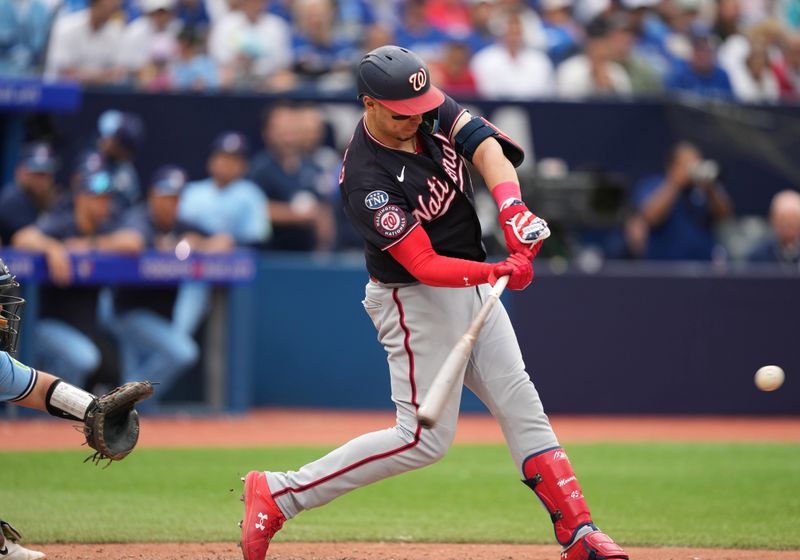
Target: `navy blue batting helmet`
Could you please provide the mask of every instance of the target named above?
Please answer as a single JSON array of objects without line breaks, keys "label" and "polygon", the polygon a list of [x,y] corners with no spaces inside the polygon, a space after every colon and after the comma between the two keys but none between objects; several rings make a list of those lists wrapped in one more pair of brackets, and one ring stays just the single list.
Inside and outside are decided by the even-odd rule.
[{"label": "navy blue batting helmet", "polygon": [[370,96],[391,110],[401,115],[422,115],[437,109],[443,102],[445,98],[441,90],[431,84],[430,75],[427,66],[421,58],[410,50],[392,45],[385,45],[366,54],[359,63],[357,71],[357,81],[359,98]]}]

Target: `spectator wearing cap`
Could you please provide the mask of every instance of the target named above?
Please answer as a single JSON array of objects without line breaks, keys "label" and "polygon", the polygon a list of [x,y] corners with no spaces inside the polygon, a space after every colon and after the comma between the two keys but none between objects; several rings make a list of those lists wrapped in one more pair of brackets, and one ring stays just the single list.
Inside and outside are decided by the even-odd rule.
[{"label": "spectator wearing cap", "polygon": [[554,70],[550,59],[542,52],[527,45],[524,41],[521,12],[516,10],[504,13],[500,38],[496,43],[483,49],[473,56],[470,66],[476,81],[478,93],[485,98],[513,99],[532,99],[555,95],[556,87]]},{"label": "spectator wearing cap", "polygon": [[286,85],[294,85],[289,70],[292,60],[291,33],[290,27],[281,17],[267,12],[269,4],[269,0],[240,0],[239,9],[227,13],[212,25],[209,37],[209,52],[212,58],[220,66],[223,85],[240,89],[255,89],[259,90],[286,89]]},{"label": "spectator wearing cap", "polygon": [[[208,309],[209,291],[205,283],[187,282],[178,286],[156,287],[127,287],[114,291],[114,319],[110,323],[120,351],[120,366],[123,382],[144,378],[161,384],[155,402],[165,395],[183,373],[190,369],[198,360],[199,348],[194,336]],[[178,219],[179,198],[187,180],[186,172],[177,166],[163,166],[156,171],[149,185],[147,201],[130,209],[123,219],[123,226],[137,232],[143,240],[144,247],[185,258],[193,252],[223,252],[231,250],[235,245],[232,236],[223,233],[212,236],[206,236]]]},{"label": "spectator wearing cap", "polygon": [[715,41],[708,28],[700,24],[692,27],[690,38],[692,47],[690,61],[676,61],[673,71],[666,79],[665,86],[667,90],[675,92],[689,92],[703,96],[729,100],[733,98],[733,90],[728,74],[716,63],[715,46]]},{"label": "spectator wearing cap", "polygon": [[86,84],[111,84],[124,82],[127,74],[122,62],[124,25],[121,13],[121,0],[91,0],[88,7],[72,13],[66,12],[56,18],[48,46],[45,76],[51,79],[70,79]]},{"label": "spectator wearing cap", "polygon": [[130,22],[126,27],[123,40],[123,63],[135,84],[146,89],[167,89],[169,84],[163,82],[165,74],[164,70],[177,55],[177,36],[181,28],[181,22],[175,18],[176,0],[141,0],[142,15]]},{"label": "spectator wearing cap", "polygon": [[632,85],[625,69],[614,60],[614,46],[611,39],[612,29],[612,20],[608,17],[599,16],[587,27],[588,39],[584,53],[572,56],[557,67],[558,92],[561,97],[570,98],[581,98],[603,96],[626,96],[632,94]]},{"label": "spectator wearing cap", "polygon": [[287,104],[279,104],[269,108],[263,116],[262,135],[264,149],[251,160],[249,176],[264,192],[269,200],[270,219],[273,229],[273,234],[267,248],[272,250],[293,251],[329,250],[335,240],[334,218],[331,206],[317,189],[317,182],[321,171],[308,156],[308,146],[304,145],[303,126],[297,123],[302,122],[301,109]]},{"label": "spectator wearing cap", "polygon": [[542,20],[545,36],[547,53],[554,65],[558,65],[566,59],[580,51],[585,40],[584,31],[581,25],[576,22],[572,15],[572,0],[540,0],[540,6],[542,13]]},{"label": "spectator wearing cap", "polygon": [[800,265],[800,193],[795,190],[788,189],[779,192],[773,196],[770,207],[770,222],[773,232],[771,237],[755,248],[748,258],[749,262],[790,264],[796,266]]},{"label": "spectator wearing cap", "polygon": [[49,7],[41,0],[30,0],[24,3],[11,0],[0,0],[0,76],[28,76],[40,73],[42,68],[52,19]]},{"label": "spectator wearing cap", "polygon": [[16,167],[14,181],[6,185],[0,192],[0,244],[6,245],[10,244],[12,236],[21,229],[35,222],[39,215],[50,210],[57,199],[57,189],[54,182],[54,176],[56,169],[56,158],[49,145],[42,143],[33,143],[23,148],[22,155]]},{"label": "spectator wearing cap", "polygon": [[142,194],[139,177],[133,162],[137,151],[143,141],[145,132],[143,123],[140,117],[133,113],[112,109],[102,113],[98,119],[97,127],[99,135],[96,146],[103,159],[104,165],[112,178],[116,208],[120,213],[141,200]]},{"label": "spectator wearing cap", "polygon": [[180,220],[210,235],[227,233],[233,237],[237,245],[261,245],[266,242],[271,232],[267,198],[257,184],[246,178],[249,151],[247,139],[240,132],[224,132],[215,139],[208,162],[209,178],[189,183],[182,194],[178,210],[178,216]]},{"label": "spectator wearing cap", "polygon": [[106,252],[136,254],[142,250],[143,244],[139,235],[123,228],[112,212],[113,185],[111,177],[106,170],[81,169],[74,177],[72,206],[60,205],[14,235],[12,243],[15,248],[44,254],[52,285],[42,286],[39,295],[39,316],[34,333],[35,363],[78,386],[84,386],[90,375],[100,367],[101,353],[98,341],[104,340],[104,333],[97,321],[99,287],[93,286],[73,286],[74,272],[71,255],[92,252]]}]

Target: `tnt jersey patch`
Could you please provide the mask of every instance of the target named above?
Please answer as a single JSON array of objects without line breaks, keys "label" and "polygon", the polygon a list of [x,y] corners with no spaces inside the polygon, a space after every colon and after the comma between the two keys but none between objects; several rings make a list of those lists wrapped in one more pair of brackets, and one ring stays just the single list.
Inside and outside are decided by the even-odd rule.
[{"label": "tnt jersey patch", "polygon": [[391,239],[399,237],[406,229],[408,224],[406,215],[402,209],[395,205],[387,205],[375,213],[374,218],[374,225],[378,232],[383,236]]}]

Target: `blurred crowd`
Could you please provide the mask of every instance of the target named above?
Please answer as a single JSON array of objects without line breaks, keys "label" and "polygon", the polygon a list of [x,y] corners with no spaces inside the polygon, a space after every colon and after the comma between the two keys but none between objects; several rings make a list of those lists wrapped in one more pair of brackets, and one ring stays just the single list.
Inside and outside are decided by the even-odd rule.
[{"label": "blurred crowd", "polygon": [[182,374],[198,363],[199,349],[197,338],[210,308],[212,286],[193,281],[161,288],[125,286],[117,288],[75,285],[72,255],[90,252],[137,255],[146,250],[163,251],[185,260],[192,253],[225,253],[240,247],[288,251],[330,251],[341,237],[337,229],[337,190],[340,154],[322,143],[323,121],[316,106],[277,103],[264,111],[261,144],[257,149],[238,131],[221,131],[208,148],[206,177],[191,178],[177,162],[163,161],[151,177],[140,178],[136,161],[147,127],[137,114],[116,110],[104,111],[97,120],[96,139],[67,169],[67,185],[57,185],[59,166],[67,165],[46,142],[33,142],[23,148],[12,181],[0,190],[0,245],[43,254],[52,283],[40,287],[33,362],[44,370],[54,372],[78,386],[93,387],[100,379],[114,384],[144,377],[162,384],[162,396]]},{"label": "blurred crowd", "polygon": [[795,0],[62,0],[0,0],[0,75],[43,75],[48,79],[73,79],[85,84],[135,88],[146,91],[218,91],[222,90],[348,92],[353,90],[353,67],[364,53],[385,43],[411,48],[428,61],[436,83],[455,97],[532,99],[544,97],[649,96],[678,91],[753,102],[797,100],[800,93],[800,4]]}]

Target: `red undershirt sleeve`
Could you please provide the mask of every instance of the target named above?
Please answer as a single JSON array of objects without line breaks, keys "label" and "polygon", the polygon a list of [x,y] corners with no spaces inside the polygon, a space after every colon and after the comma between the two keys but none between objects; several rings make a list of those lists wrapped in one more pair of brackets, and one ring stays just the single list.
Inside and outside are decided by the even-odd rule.
[{"label": "red undershirt sleeve", "polygon": [[400,242],[388,249],[389,253],[410,273],[421,282],[427,285],[439,287],[467,287],[488,282],[493,265],[469,260],[441,256],[434,251],[429,237],[422,227],[416,227]]}]

